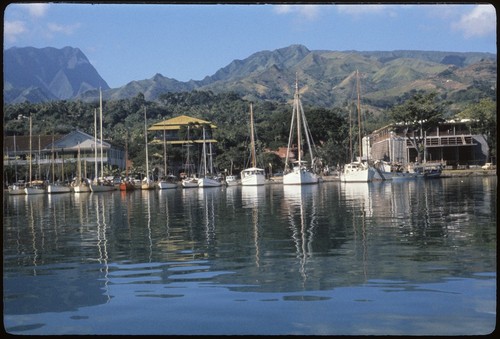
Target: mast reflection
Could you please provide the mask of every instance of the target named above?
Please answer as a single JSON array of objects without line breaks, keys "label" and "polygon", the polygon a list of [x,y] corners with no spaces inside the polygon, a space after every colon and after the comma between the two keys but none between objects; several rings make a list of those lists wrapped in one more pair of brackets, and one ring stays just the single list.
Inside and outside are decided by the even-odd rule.
[{"label": "mast reflection", "polygon": [[296,252],[296,256],[299,261],[300,269],[300,273],[303,279],[303,284],[307,279],[307,264],[309,259],[313,257],[313,250],[312,246],[314,241],[315,231],[317,227],[316,198],[317,185],[301,186],[303,185],[291,186],[287,185],[283,186],[285,202],[288,204],[288,210],[289,226],[292,232],[292,238],[295,244]]}]

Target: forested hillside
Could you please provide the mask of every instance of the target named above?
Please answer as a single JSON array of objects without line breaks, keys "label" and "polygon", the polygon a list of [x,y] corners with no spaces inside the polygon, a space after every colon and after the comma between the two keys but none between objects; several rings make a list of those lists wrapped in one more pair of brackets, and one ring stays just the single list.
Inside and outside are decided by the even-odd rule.
[{"label": "forested hillside", "polygon": [[[249,102],[235,92],[216,93],[209,91],[190,91],[192,92],[162,93],[156,101],[148,101],[142,93],[133,98],[108,101],[103,101],[103,115],[104,139],[116,145],[124,147],[128,145],[129,156],[138,167],[145,163],[144,130],[144,109],[146,109],[148,125],[180,115],[185,115],[209,121],[218,126],[213,132],[218,142],[216,146],[216,166],[221,170],[232,168],[236,171],[244,166],[248,159],[249,127]],[[98,102],[68,101],[56,101],[45,103],[32,104],[26,103],[8,105],[4,106],[4,135],[29,135],[28,121],[19,117],[33,115],[33,135],[60,135],[70,132],[76,128],[93,135],[94,112],[99,106]],[[327,108],[304,103],[304,108],[314,141],[325,164],[332,166],[345,163],[349,157],[349,128],[350,123],[354,132],[357,128],[356,121],[349,122],[349,115],[355,107],[348,105],[343,107]],[[267,165],[271,163],[274,168],[283,168],[281,160],[275,155],[264,150],[276,150],[287,145],[292,109],[291,103],[266,100],[255,100],[253,104],[256,128],[258,152],[261,156],[260,163]],[[390,109],[377,116],[368,108],[362,106],[363,120],[363,133],[367,134],[391,121]],[[450,103],[443,96],[436,95],[437,106],[442,107],[442,117],[449,118],[453,116]],[[179,162],[183,160],[182,147],[169,146],[170,160]],[[163,154],[162,149],[157,145],[150,150],[150,154]],[[469,106],[469,115],[479,110]],[[151,142],[155,136],[152,132],[148,137]],[[303,93],[302,98],[307,98],[308,93]]]}]

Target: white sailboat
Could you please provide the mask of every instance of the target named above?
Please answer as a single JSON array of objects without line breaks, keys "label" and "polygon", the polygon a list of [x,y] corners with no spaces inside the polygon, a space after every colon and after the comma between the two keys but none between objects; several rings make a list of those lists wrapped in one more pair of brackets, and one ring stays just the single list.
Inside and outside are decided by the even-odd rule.
[{"label": "white sailboat", "polygon": [[212,155],[212,145],[213,144],[209,143],[209,150],[207,151],[205,127],[203,125],[203,135],[202,158],[202,164],[200,167],[200,176],[198,179],[198,187],[204,188],[207,187],[218,187],[222,186],[222,182],[215,177],[213,172]]},{"label": "white sailboat", "polygon": [[10,195],[22,195],[26,194],[25,189],[25,184],[24,182],[20,182],[18,181],[17,172],[17,160],[16,141],[16,137],[14,134],[14,147],[15,167],[15,183],[11,185],[8,186],[8,191]]},{"label": "white sailboat", "polygon": [[[295,91],[291,124],[286,158],[285,163],[285,169],[283,179],[283,185],[293,185],[316,184],[320,181],[318,177],[302,158],[302,128],[304,129],[309,153],[313,166],[316,159],[315,159],[313,152],[313,145],[305,116],[300,99],[298,85],[298,79],[296,79]],[[289,169],[288,157],[291,151],[294,131],[296,127],[297,147],[297,159],[294,163],[292,169]]]},{"label": "white sailboat", "polygon": [[145,139],[145,147],[146,155],[146,175],[144,179],[142,180],[141,185],[141,189],[144,190],[149,190],[154,189],[154,182],[150,179],[149,174],[149,169],[148,148],[147,127],[146,107],[145,109],[144,107],[144,115],[145,123],[144,127]]},{"label": "white sailboat", "polygon": [[100,89],[100,153],[101,175],[100,179],[98,175],[97,160],[97,130],[96,113],[94,113],[94,119],[95,141],[95,176],[94,181],[90,184],[90,188],[92,192],[104,192],[111,191],[115,190],[115,186],[111,183],[104,181],[103,154],[103,140],[102,133],[103,129],[102,124],[102,93]]},{"label": "white sailboat", "polygon": [[161,189],[168,189],[177,188],[177,181],[174,175],[168,175],[167,168],[167,162],[166,141],[166,133],[164,129],[163,134],[163,148],[164,170],[164,178],[161,179],[157,184],[158,188]]},{"label": "white sailboat", "polygon": [[29,138],[29,152],[30,150],[29,157],[29,179],[28,186],[24,188],[26,196],[27,195],[42,194],[46,193],[45,189],[42,184],[44,184],[40,181],[32,181],[32,126],[32,118],[30,113],[29,122],[29,129],[30,133]]},{"label": "white sailboat", "polygon": [[90,186],[89,185],[87,181],[82,176],[81,162],[80,145],[78,145],[77,161],[78,165],[78,176],[75,181],[73,185],[73,191],[76,193],[82,193],[91,192]]},{"label": "white sailboat", "polygon": [[256,165],[255,135],[254,131],[253,110],[252,104],[250,103],[250,127],[251,133],[250,131],[251,137],[251,163],[252,167],[244,169],[241,173],[241,184],[244,186],[257,186],[265,184],[265,173],[264,169],[258,168],[257,169]]},{"label": "white sailboat", "polygon": [[182,180],[182,187],[185,188],[197,188],[198,186],[198,180],[194,175],[194,165],[192,162],[190,153],[190,149],[193,145],[191,144],[190,135],[190,126],[187,126],[187,143],[183,146],[187,147],[186,154],[186,162],[184,168],[185,172],[185,176]]},{"label": "white sailboat", "polygon": [[56,182],[55,179],[55,172],[54,143],[54,136],[52,139],[52,174],[53,180],[52,178],[52,183],[47,186],[47,193],[51,194],[62,193],[70,193],[71,191],[71,187],[64,184],[64,159],[62,153],[61,156],[61,179]]},{"label": "white sailboat", "polygon": [[360,72],[356,71],[357,91],[357,102],[358,124],[358,139],[359,157],[358,161],[354,161],[351,156],[351,162],[345,165],[343,170],[340,174],[340,180],[343,182],[371,182],[375,174],[375,169],[366,162],[362,162],[362,147],[361,124],[361,114],[360,101],[359,78],[359,73]]}]

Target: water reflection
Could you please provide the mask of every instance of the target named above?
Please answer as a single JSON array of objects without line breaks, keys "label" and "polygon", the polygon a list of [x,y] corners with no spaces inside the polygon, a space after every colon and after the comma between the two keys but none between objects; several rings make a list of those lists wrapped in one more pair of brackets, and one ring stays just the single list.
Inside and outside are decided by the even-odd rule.
[{"label": "water reflection", "polygon": [[289,226],[292,232],[292,237],[295,244],[297,258],[300,263],[300,272],[304,281],[307,279],[307,271],[306,267],[308,259],[313,256],[312,244],[314,240],[315,232],[317,225],[315,204],[316,202],[316,194],[317,189],[316,185],[304,186],[291,186],[285,185],[283,188],[285,201],[288,202],[288,206]]},{"label": "water reflection", "polygon": [[[401,183],[373,183],[357,186],[334,183],[300,187],[274,185],[207,189],[116,192],[110,194],[9,196],[4,201],[4,323],[19,333],[30,334],[60,326],[61,330],[75,328],[75,319],[88,328],[100,328],[100,333],[140,332],[144,324],[156,334],[170,334],[169,329],[185,326],[176,333],[188,333],[202,321],[212,333],[245,334],[238,331],[243,319],[251,319],[267,330],[279,327],[274,333],[317,333],[320,327],[330,334],[341,327],[347,335],[363,330],[391,328],[403,334],[416,313],[423,325],[428,320],[449,329],[467,321],[452,321],[441,311],[451,308],[462,320],[485,319],[484,314],[496,312],[490,290],[496,273],[496,181],[480,179],[419,181]],[[283,324],[273,320],[278,314],[283,316]],[[141,309],[139,317],[129,317]],[[405,326],[399,322],[404,312]],[[346,321],[330,322],[345,317]]]}]

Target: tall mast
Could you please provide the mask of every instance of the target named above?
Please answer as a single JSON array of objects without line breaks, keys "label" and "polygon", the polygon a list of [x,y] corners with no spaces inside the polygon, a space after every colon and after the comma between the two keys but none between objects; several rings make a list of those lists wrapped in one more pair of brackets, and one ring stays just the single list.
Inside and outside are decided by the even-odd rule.
[{"label": "tall mast", "polygon": [[52,183],[56,182],[55,181],[55,157],[54,140],[54,134],[53,132],[52,139]]},{"label": "tall mast", "polygon": [[299,100],[298,79],[297,72],[296,75],[295,93],[294,100],[294,106],[293,108],[296,114],[297,124],[297,144],[298,162],[298,166],[301,166],[301,152],[302,154],[301,145],[301,126],[299,108]]},{"label": "tall mast", "polygon": [[360,98],[360,89],[359,78],[359,74],[358,70],[356,70],[357,90],[357,102],[358,122],[358,137],[359,157],[361,163],[362,157],[362,146],[361,127],[361,117]]},{"label": "tall mast", "polygon": [[29,167],[29,182],[31,187],[32,175],[32,117],[30,112],[29,123],[29,136],[30,134],[29,143],[30,158]]},{"label": "tall mast", "polygon": [[97,153],[97,111],[98,110],[94,109],[94,147],[95,155],[94,159],[95,171],[95,182],[99,181],[98,180],[98,172]]},{"label": "tall mast", "polygon": [[101,148],[100,146],[101,165],[101,176],[103,176],[104,178],[103,161],[103,134],[102,113],[102,92],[100,87],[100,142]]},{"label": "tall mast", "polygon": [[147,120],[146,113],[146,107],[144,107],[144,121],[145,119],[144,127],[145,137],[146,155],[146,176],[147,180],[146,180],[149,184],[149,175],[148,156],[148,148],[147,129],[147,125],[146,118]]},{"label": "tall mast", "polygon": [[163,138],[164,156],[164,172],[165,180],[167,177],[167,164],[166,147],[166,131],[164,128],[163,133]]},{"label": "tall mast", "polygon": [[252,103],[250,103],[250,116],[251,136],[251,155],[252,167],[256,168],[256,154],[255,147],[254,130],[253,111]]}]

